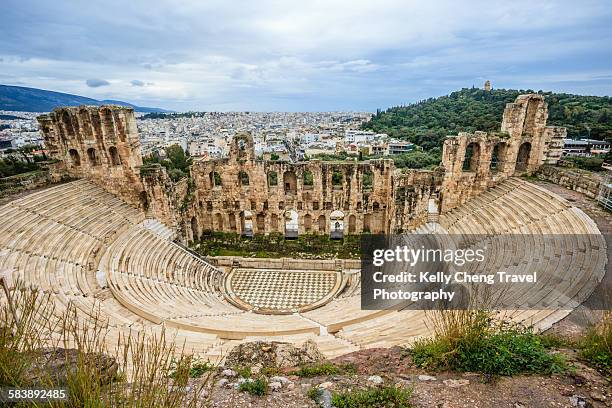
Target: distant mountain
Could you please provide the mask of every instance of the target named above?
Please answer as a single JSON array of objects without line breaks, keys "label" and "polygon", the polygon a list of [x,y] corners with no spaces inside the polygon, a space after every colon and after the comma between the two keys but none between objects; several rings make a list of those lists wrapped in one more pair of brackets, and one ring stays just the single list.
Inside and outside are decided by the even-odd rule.
[{"label": "distant mountain", "polygon": [[105,104],[112,104],[131,107],[137,112],[143,112],[147,113],[156,112],[170,112],[161,108],[140,107],[123,101],[109,100],[98,100],[81,96],[27,87],[0,85],[0,110],[31,112],[48,112],[58,107],[65,106],[93,105],[98,106]]}]

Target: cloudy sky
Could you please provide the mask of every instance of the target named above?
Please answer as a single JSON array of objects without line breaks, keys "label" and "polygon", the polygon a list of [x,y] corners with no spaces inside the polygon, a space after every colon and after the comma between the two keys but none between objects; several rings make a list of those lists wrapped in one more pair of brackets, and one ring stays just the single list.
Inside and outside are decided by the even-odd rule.
[{"label": "cloudy sky", "polygon": [[488,78],[498,88],[539,89],[598,95],[612,95],[612,8],[609,1],[485,0],[401,0],[217,1],[121,0],[90,1],[3,0],[0,21],[0,84],[37,87],[102,99],[120,99],[140,105],[179,110],[234,110],[283,111],[372,110],[444,94],[462,87],[479,86]]}]

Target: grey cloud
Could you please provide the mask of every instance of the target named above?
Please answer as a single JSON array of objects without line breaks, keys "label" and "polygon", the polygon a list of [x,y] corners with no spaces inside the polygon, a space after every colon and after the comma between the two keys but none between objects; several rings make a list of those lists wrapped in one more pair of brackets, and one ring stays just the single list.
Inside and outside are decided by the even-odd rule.
[{"label": "grey cloud", "polygon": [[141,87],[145,86],[145,83],[143,81],[137,80],[132,80],[131,83],[132,86]]},{"label": "grey cloud", "polygon": [[95,79],[87,79],[86,81],[86,85],[89,87],[95,88],[105,86],[107,86],[111,84],[107,81],[103,79],[97,79],[93,78]]}]

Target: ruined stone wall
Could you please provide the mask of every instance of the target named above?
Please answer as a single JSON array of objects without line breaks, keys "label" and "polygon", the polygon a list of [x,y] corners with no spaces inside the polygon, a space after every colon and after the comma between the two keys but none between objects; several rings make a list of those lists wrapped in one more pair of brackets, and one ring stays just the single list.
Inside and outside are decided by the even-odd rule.
[{"label": "ruined stone wall", "polygon": [[343,233],[360,233],[364,231],[375,233],[387,233],[394,230],[394,166],[391,160],[379,160],[367,162],[324,162],[315,160],[297,163],[256,160],[250,135],[244,133],[234,138],[228,159],[195,162],[192,167],[191,174],[195,183],[195,199],[197,210],[194,215],[198,233],[209,230],[242,233],[250,230],[254,233],[284,233],[296,222],[297,234],[316,233],[330,234],[339,226]]},{"label": "ruined stone wall", "polygon": [[500,132],[489,133],[485,132],[461,133],[457,136],[448,138],[444,143],[442,163],[445,173],[442,187],[441,210],[447,211],[460,205],[469,199],[511,176],[532,174],[544,164],[556,164],[560,157],[566,130],[558,127],[547,127],[547,107],[543,96],[537,94],[519,95],[514,103],[507,104],[504,113]]},{"label": "ruined stone wall", "polygon": [[603,177],[598,174],[584,170],[551,166],[549,165],[545,165],[540,168],[536,174],[536,178],[543,180],[552,182],[566,188],[582,193],[591,198],[595,198],[598,194]]},{"label": "ruined stone wall", "polygon": [[439,170],[434,171],[420,170],[408,170],[404,173],[397,173],[394,178],[394,191],[393,198],[395,206],[395,215],[392,223],[394,233],[401,233],[415,228],[423,224],[428,221],[430,199],[432,200],[436,209],[439,205],[440,191],[443,177],[443,173]]},{"label": "ruined stone wall", "polygon": [[119,195],[127,202],[136,206],[140,204],[139,196],[143,188],[138,171],[142,163],[139,139],[133,109],[116,106],[83,106],[76,107],[59,108],[50,113],[37,118],[44,137],[45,143],[51,157],[58,160],[58,169],[75,178],[87,177],[110,192]]},{"label": "ruined stone wall", "polygon": [[143,165],[133,109],[115,106],[62,108],[38,118],[50,156],[58,161],[55,170],[71,177],[86,177],[175,229],[184,242],[193,240],[206,231],[234,232],[248,235],[278,233],[291,237],[311,233],[326,234],[339,238],[346,234],[403,232],[422,225],[432,213],[448,211],[510,176],[532,174],[544,164],[555,164],[559,159],[566,132],[564,128],[546,127],[547,107],[542,95],[522,95],[506,106],[500,132],[461,133],[445,140],[441,167],[434,171],[409,170],[402,172],[395,168],[392,160],[375,160],[363,162],[325,162],[316,160],[296,163],[256,159],[252,136],[243,133],[233,138],[229,158],[193,162],[189,178],[173,183],[161,165]]}]

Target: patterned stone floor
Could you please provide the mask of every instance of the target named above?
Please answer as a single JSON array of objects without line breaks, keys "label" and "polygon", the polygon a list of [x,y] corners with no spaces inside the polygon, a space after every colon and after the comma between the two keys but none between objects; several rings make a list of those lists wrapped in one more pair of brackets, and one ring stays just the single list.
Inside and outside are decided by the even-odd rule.
[{"label": "patterned stone floor", "polygon": [[320,302],[331,295],[334,290],[338,286],[340,277],[338,273],[333,271],[273,270],[251,269],[237,268],[231,272],[227,279],[226,289],[230,298],[238,303],[244,303],[243,307],[252,308],[262,312],[279,313],[288,313],[301,310]]}]

